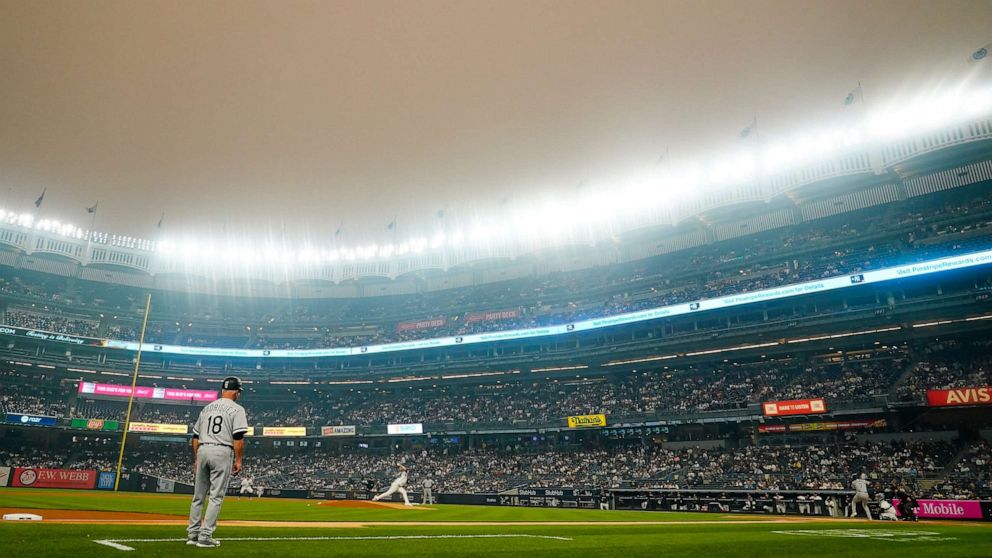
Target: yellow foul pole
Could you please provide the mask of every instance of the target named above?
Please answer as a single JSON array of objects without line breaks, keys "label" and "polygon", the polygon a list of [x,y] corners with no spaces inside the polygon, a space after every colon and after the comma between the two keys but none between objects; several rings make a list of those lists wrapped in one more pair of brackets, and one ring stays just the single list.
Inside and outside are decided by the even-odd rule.
[{"label": "yellow foul pole", "polygon": [[143,345],[150,308],[151,296],[149,292],[146,297],[146,303],[140,337],[135,359],[130,396],[129,398],[122,439],[116,471],[114,490],[118,491],[119,484],[121,473],[122,464],[129,427],[134,396],[140,363]]}]

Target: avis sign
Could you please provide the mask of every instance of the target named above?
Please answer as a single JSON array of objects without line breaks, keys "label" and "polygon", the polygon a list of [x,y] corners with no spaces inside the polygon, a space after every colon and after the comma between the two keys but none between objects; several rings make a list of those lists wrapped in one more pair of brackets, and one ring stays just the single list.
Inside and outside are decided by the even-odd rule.
[{"label": "avis sign", "polygon": [[927,401],[929,406],[939,407],[948,406],[992,405],[992,387],[974,387],[944,390],[929,390],[927,393]]},{"label": "avis sign", "polygon": [[763,412],[765,416],[783,416],[796,415],[821,414],[826,412],[826,407],[824,399],[809,399],[805,400],[794,400],[767,402],[763,403]]}]

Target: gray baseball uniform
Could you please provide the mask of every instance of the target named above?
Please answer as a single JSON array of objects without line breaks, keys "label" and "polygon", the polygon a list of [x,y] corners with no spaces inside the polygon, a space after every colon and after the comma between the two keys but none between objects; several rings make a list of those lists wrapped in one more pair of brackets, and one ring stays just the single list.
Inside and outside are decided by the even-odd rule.
[{"label": "gray baseball uniform", "polygon": [[422,484],[423,488],[423,504],[434,504],[434,499],[432,489],[435,481],[429,478],[424,480]]},{"label": "gray baseball uniform", "polygon": [[857,517],[858,505],[860,504],[863,508],[868,519],[872,519],[871,513],[868,504],[869,500],[868,489],[868,484],[866,480],[858,478],[852,482],[852,486],[855,490],[855,493],[851,501],[851,515]]},{"label": "gray baseball uniform", "polygon": [[372,498],[376,501],[391,497],[394,493],[399,492],[401,495],[406,505],[412,505],[408,499],[408,495],[405,489],[408,479],[407,471],[401,469],[401,474],[394,480],[387,491]]},{"label": "gray baseball uniform", "polygon": [[[234,456],[234,435],[247,433],[248,427],[245,409],[230,399],[221,398],[209,404],[202,410],[196,423],[193,428],[193,432],[199,439],[195,477],[194,493],[191,505],[188,527],[188,538],[210,539],[216,527],[217,521],[232,472]],[[202,506],[209,493],[209,504],[204,515]]]}]

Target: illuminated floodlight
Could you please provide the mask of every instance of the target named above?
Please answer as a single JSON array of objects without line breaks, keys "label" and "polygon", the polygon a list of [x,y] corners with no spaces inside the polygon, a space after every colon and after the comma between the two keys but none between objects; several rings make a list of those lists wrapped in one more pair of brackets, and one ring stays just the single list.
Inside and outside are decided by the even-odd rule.
[{"label": "illuminated floodlight", "polygon": [[308,247],[300,251],[295,254],[298,261],[308,264],[318,263],[321,259],[321,255],[319,251]]},{"label": "illuminated floodlight", "polygon": [[426,249],[428,245],[428,241],[422,237],[418,237],[410,241],[411,248],[414,253],[419,254],[423,253]]},{"label": "illuminated floodlight", "polygon": [[774,174],[782,171],[791,166],[792,160],[792,153],[784,146],[774,146],[763,153],[763,169],[765,173]]},{"label": "illuminated floodlight", "polygon": [[469,235],[470,241],[474,244],[482,244],[490,241],[491,237],[491,230],[486,226],[480,223],[480,224],[475,225]]},{"label": "illuminated floodlight", "polygon": [[869,111],[847,112],[857,117],[857,124],[812,130],[792,138],[779,138],[774,143],[740,142],[736,150],[702,159],[708,164],[689,163],[672,166],[670,161],[611,179],[612,184],[583,189],[579,194],[513,204],[519,209],[499,216],[489,215],[456,228],[439,227],[426,237],[409,238],[397,245],[337,247],[331,251],[310,247],[294,250],[272,244],[231,243],[214,246],[201,238],[178,243],[170,240],[154,241],[84,230],[71,224],[0,209],[0,221],[52,234],[156,252],[165,257],[202,261],[217,260],[234,266],[283,262],[287,264],[386,259],[462,247],[469,244],[476,248],[507,244],[526,249],[554,245],[564,239],[574,242],[585,237],[596,243],[598,236],[613,235],[640,221],[642,216],[663,210],[679,216],[696,198],[721,188],[753,181],[763,174],[773,175],[811,164],[825,162],[851,149],[878,148],[878,142],[898,140],[958,123],[966,119],[987,118],[992,110],[992,83],[941,89],[885,105],[877,104]]},{"label": "illuminated floodlight", "polygon": [[663,194],[666,201],[676,200],[689,201],[699,196],[704,182],[703,172],[698,165],[690,165],[685,167],[672,171],[670,178],[663,186],[664,187]]},{"label": "illuminated floodlight", "polygon": [[992,87],[986,87],[975,91],[965,97],[962,107],[965,117],[973,117],[982,115],[992,111]]},{"label": "illuminated floodlight", "polygon": [[187,259],[193,260],[197,259],[200,255],[201,251],[199,244],[187,241],[188,242],[184,242],[180,248],[179,252],[181,256]]},{"label": "illuminated floodlight", "polygon": [[596,222],[606,216],[610,211],[613,202],[607,197],[597,192],[583,197],[573,208],[572,218],[575,222],[589,224]]},{"label": "illuminated floodlight", "polygon": [[848,148],[855,147],[861,144],[863,140],[861,130],[856,128],[852,128],[845,131],[842,135],[842,142],[844,146]]}]

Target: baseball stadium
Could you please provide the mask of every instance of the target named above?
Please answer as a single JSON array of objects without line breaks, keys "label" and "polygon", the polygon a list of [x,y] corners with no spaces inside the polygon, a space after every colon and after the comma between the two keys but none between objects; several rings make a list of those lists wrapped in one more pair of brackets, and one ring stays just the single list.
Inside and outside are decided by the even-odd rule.
[{"label": "baseball stadium", "polygon": [[80,4],[0,1],[0,175],[6,190],[0,214],[0,557],[221,556],[733,556],[992,557],[992,56],[992,5],[986,2],[812,1],[441,2],[127,2],[104,0]]}]

